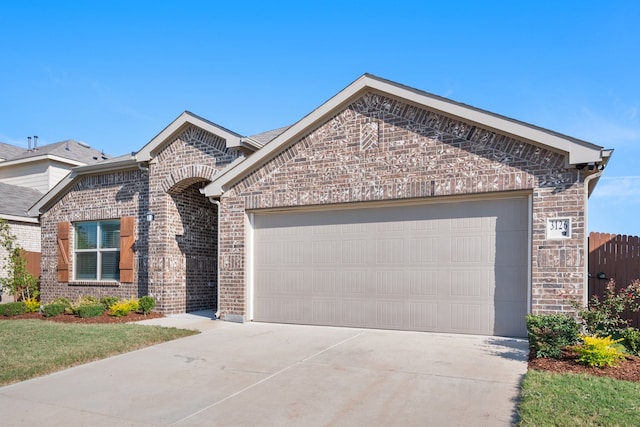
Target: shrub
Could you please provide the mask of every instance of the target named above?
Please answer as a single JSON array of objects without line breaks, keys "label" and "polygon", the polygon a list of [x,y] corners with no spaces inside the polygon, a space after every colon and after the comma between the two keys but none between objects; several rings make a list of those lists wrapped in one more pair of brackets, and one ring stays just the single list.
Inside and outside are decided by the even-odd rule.
[{"label": "shrub", "polygon": [[24,301],[26,308],[26,312],[30,313],[33,312],[39,312],[40,308],[40,302],[33,298],[29,298],[24,300]]},{"label": "shrub", "polygon": [[54,317],[59,315],[65,312],[66,307],[65,304],[61,303],[50,303],[43,306],[43,313],[45,317]]},{"label": "shrub", "polygon": [[622,339],[614,340],[609,336],[605,337],[593,336],[582,336],[583,344],[574,347],[579,355],[577,362],[593,367],[597,367],[614,366],[620,360],[624,359],[624,355],[616,344],[622,341]]},{"label": "shrub", "polygon": [[0,305],[0,315],[9,316],[13,316],[23,314],[26,312],[26,304],[22,301],[18,302],[12,302],[5,304]]},{"label": "shrub", "polygon": [[83,305],[77,308],[77,315],[81,318],[85,318],[96,317],[102,315],[105,310],[103,304],[96,304],[92,305]]},{"label": "shrub", "polygon": [[156,302],[154,298],[150,296],[142,296],[138,301],[138,312],[144,314],[144,315],[148,315],[155,306]]},{"label": "shrub", "polygon": [[577,343],[579,338],[579,325],[575,318],[568,315],[560,314],[548,314],[534,315],[531,314],[526,317],[529,343],[529,347],[537,358],[559,358],[562,354],[562,349],[567,346]]},{"label": "shrub", "polygon": [[636,312],[640,310],[640,280],[635,280],[628,286],[615,291],[615,282],[612,278],[607,284],[602,300],[597,295],[593,296],[589,302],[588,307],[585,308],[574,302],[573,304],[587,332],[592,335],[609,336],[621,336],[624,330],[629,327],[629,319],[624,316]]},{"label": "shrub", "polygon": [[83,295],[78,298],[71,306],[71,312],[76,315],[78,314],[78,310],[80,307],[97,305],[101,304],[99,298],[93,296],[87,295]]},{"label": "shrub", "polygon": [[59,297],[52,300],[50,304],[58,304],[63,305],[64,308],[63,311],[68,314],[73,314],[73,310],[72,307],[73,305],[69,299],[63,297]]},{"label": "shrub", "polygon": [[106,296],[100,299],[100,303],[103,305],[105,310],[110,310],[112,306],[118,302],[119,300],[120,299],[114,296]]},{"label": "shrub", "polygon": [[110,310],[109,314],[116,317],[122,317],[126,316],[129,312],[138,310],[138,303],[136,299],[132,297],[130,300],[124,300],[120,301],[112,306]]},{"label": "shrub", "polygon": [[631,327],[626,329],[622,331],[621,337],[623,340],[623,344],[629,353],[634,354],[632,355],[640,356],[640,330]]}]

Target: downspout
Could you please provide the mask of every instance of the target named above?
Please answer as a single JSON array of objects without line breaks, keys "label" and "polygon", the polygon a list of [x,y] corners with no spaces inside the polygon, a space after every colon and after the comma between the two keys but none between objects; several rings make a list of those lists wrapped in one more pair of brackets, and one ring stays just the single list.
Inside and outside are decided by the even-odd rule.
[{"label": "downspout", "polygon": [[590,181],[599,178],[603,172],[602,170],[586,177],[585,176],[584,183],[584,245],[585,254],[584,267],[584,284],[583,305],[585,308],[588,304],[589,296],[589,273],[588,269],[589,249],[588,238],[589,240],[588,225],[588,210],[589,188]]},{"label": "downspout", "polygon": [[214,197],[209,197],[210,202],[216,205],[217,209],[217,220],[216,224],[217,230],[216,242],[217,254],[217,265],[216,272],[217,276],[216,280],[217,296],[217,304],[216,311],[214,315],[214,319],[219,319],[220,315],[220,226],[221,210],[221,206],[220,201],[213,198]]}]

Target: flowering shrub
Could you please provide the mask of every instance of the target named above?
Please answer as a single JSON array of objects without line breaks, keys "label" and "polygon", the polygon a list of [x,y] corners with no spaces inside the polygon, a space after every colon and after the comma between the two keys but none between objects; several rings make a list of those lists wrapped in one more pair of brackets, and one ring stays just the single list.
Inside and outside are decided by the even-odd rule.
[{"label": "flowering shrub", "polygon": [[615,289],[615,282],[612,278],[608,283],[602,300],[596,296],[592,297],[587,308],[582,307],[577,303],[572,303],[585,328],[588,333],[594,335],[598,334],[602,336],[621,336],[625,329],[629,328],[629,320],[625,319],[623,315],[638,312],[640,309],[640,280],[635,280],[628,286],[617,291]]},{"label": "flowering shrub", "polygon": [[117,317],[122,317],[126,316],[129,312],[138,310],[138,301],[133,297],[129,300],[124,300],[112,305],[109,311],[109,315]]},{"label": "flowering shrub", "polygon": [[624,339],[614,340],[609,336],[605,337],[593,336],[581,336],[583,344],[573,347],[579,355],[577,362],[593,367],[597,367],[614,366],[620,360],[624,359],[624,355],[616,345]]},{"label": "flowering shrub", "polygon": [[40,308],[40,302],[38,301],[34,298],[28,298],[24,300],[24,301],[26,308],[26,312],[28,313],[35,312],[39,312]]}]

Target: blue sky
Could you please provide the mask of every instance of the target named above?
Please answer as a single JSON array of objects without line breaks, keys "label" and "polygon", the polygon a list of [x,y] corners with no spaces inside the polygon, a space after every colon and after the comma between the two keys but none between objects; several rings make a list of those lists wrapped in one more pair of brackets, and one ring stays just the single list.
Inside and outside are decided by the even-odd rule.
[{"label": "blue sky", "polygon": [[114,156],[140,149],[185,109],[242,134],[249,135],[294,123],[366,72],[432,93],[592,142],[616,150],[590,201],[589,230],[640,236],[640,170],[640,1],[461,1],[439,2],[303,1],[260,2],[156,1],[60,1],[0,2],[0,141],[27,147],[27,136],[39,135],[39,145],[67,139],[81,140]]}]

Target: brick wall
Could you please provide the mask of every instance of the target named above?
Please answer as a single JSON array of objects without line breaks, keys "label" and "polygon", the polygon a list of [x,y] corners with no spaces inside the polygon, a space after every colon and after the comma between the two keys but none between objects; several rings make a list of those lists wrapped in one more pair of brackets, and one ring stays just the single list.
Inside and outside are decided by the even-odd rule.
[{"label": "brick wall", "polygon": [[[566,297],[583,298],[584,236],[584,210],[583,177],[575,170],[564,170],[565,159],[562,155],[492,131],[376,94],[367,94],[324,123],[238,183],[222,196],[221,241],[221,304],[223,316],[246,314],[245,287],[245,210],[266,208],[347,203],[418,198],[433,198],[455,195],[474,195],[523,190],[533,195],[532,308],[534,312],[571,310]],[[569,215],[572,219],[573,231],[571,239],[562,241],[547,241],[545,235],[546,218]]]},{"label": "brick wall", "polygon": [[217,263],[217,230],[215,226],[217,215],[215,208],[198,190],[211,181],[219,170],[238,157],[238,153],[227,149],[223,139],[196,127],[189,127],[177,138],[167,144],[158,153],[154,163],[150,165],[150,205],[157,218],[151,225],[150,242],[150,290],[157,297],[159,308],[166,313],[175,313],[217,307],[215,297],[217,293],[216,273]]},{"label": "brick wall", "polygon": [[[123,297],[150,295],[156,297],[158,310],[169,314],[216,307],[217,284],[216,280],[217,256],[217,210],[198,190],[210,182],[217,172],[240,155],[227,149],[223,139],[195,127],[188,127],[180,135],[159,148],[147,171],[133,169],[80,178],[70,191],[42,216],[43,234],[43,302],[59,296],[74,298],[81,295],[113,295]],[[119,218],[123,216],[136,216],[135,271],[133,284],[113,283],[58,283],[56,270],[57,258],[56,235],[58,222]],[[149,224],[145,218],[148,210],[154,213],[156,219]]]},{"label": "brick wall", "polygon": [[[46,303],[57,297],[66,297],[73,300],[82,295],[93,295],[99,297],[111,295],[125,298],[147,295],[148,225],[144,218],[148,207],[148,173],[135,169],[82,177],[62,199],[41,216],[42,234],[42,253],[41,300]],[[125,216],[135,216],[135,265],[136,273],[134,283],[130,284],[107,282],[95,283],[75,281],[68,283],[57,283],[57,223],[64,222],[117,219]],[[73,249],[73,233],[71,233],[70,245]]]}]

